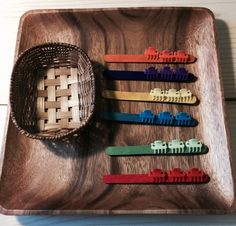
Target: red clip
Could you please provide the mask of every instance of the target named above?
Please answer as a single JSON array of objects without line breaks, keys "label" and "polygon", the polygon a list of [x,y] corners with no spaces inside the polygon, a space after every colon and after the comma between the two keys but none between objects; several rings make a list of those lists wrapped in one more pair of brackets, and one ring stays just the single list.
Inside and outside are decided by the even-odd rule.
[{"label": "red clip", "polygon": [[172,183],[176,183],[185,182],[185,173],[179,168],[175,168],[167,172],[167,178],[166,182]]},{"label": "red clip", "polygon": [[154,169],[150,171],[148,175],[148,176],[153,178],[153,183],[162,183],[166,181],[167,176],[166,172],[165,172],[160,169]]},{"label": "red clip", "polygon": [[207,175],[202,171],[196,168],[193,168],[189,170],[186,173],[186,182],[195,183],[193,182],[202,183],[207,182],[209,179],[208,175]]},{"label": "red clip", "polygon": [[115,62],[119,63],[123,62],[140,63],[188,63],[193,63],[196,59],[195,57],[182,50],[174,51],[165,50],[159,51],[155,48],[154,47],[150,47],[145,50],[144,54],[135,54],[137,55],[131,54],[108,54],[104,56],[104,60],[107,62]]},{"label": "red clip", "polygon": [[202,171],[196,168],[193,168],[185,172],[178,168],[173,168],[175,169],[170,170],[166,173],[160,169],[155,169],[151,170],[148,174],[123,174],[105,175],[103,178],[104,183],[111,184],[122,184],[153,183],[169,184],[174,183],[172,184],[179,183],[206,183],[210,180],[209,176]]}]

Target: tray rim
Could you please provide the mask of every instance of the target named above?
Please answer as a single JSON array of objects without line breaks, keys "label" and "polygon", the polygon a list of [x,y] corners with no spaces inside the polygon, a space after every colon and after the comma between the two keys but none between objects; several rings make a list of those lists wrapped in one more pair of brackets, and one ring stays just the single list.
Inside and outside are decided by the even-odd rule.
[{"label": "tray rim", "polygon": [[[179,10],[184,9],[191,9],[205,11],[211,16],[213,23],[214,36],[215,36],[214,40],[216,44],[216,54],[218,70],[220,86],[221,96],[222,111],[224,119],[224,127],[226,131],[228,146],[227,144],[228,153],[230,164],[231,173],[233,184],[233,198],[232,205],[227,209],[165,209],[147,210],[149,209],[143,210],[65,210],[61,209],[55,210],[30,210],[10,209],[4,208],[0,203],[0,213],[6,215],[71,215],[75,214],[84,215],[88,214],[99,215],[108,215],[115,214],[120,215],[145,214],[181,214],[179,215],[188,214],[225,214],[233,213],[236,209],[235,188],[234,171],[232,155],[232,151],[230,145],[230,133],[227,120],[225,107],[226,104],[224,100],[225,98],[222,77],[218,41],[217,37],[218,37],[216,30],[216,21],[214,13],[208,8],[204,7],[190,7],[174,6],[154,7],[150,6],[146,7],[128,7],[113,7],[91,8],[76,8],[42,9],[36,9],[28,10],[20,17],[17,34],[15,48],[14,58],[13,63],[15,63],[20,53],[19,48],[21,36],[24,20],[29,16],[34,14],[45,13],[73,12],[91,12],[100,11],[125,10],[129,9],[133,10],[138,9],[155,10],[162,9],[166,10],[177,9]],[[3,136],[3,140],[1,148],[0,159],[0,180],[1,182],[2,171],[4,163],[5,154],[7,137],[9,125],[11,118],[11,111],[8,99],[7,115],[5,121]]]}]

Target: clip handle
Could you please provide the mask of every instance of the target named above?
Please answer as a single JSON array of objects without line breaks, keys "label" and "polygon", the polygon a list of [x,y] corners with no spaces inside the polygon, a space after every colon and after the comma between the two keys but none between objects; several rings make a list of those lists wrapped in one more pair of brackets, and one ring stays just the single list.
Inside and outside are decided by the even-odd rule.
[{"label": "clip handle", "polygon": [[103,76],[108,79],[115,80],[126,80],[147,81],[158,81],[179,82],[191,82],[195,81],[195,76],[187,71],[185,68],[171,69],[172,68],[166,66],[160,69],[156,69],[155,67],[151,67],[147,68],[143,71],[133,71],[113,70],[104,70],[103,72]]},{"label": "clip handle", "polygon": [[192,63],[196,61],[196,57],[193,56],[182,50],[175,51],[171,51],[167,50],[157,51],[157,49],[153,47],[150,47],[145,50],[144,54],[107,54],[103,57],[105,62],[124,63],[173,63]]},{"label": "clip handle", "polygon": [[187,155],[204,154],[208,152],[208,147],[205,145],[201,143],[201,141],[195,138],[193,138],[185,142],[178,139],[175,139],[169,142],[161,141],[162,140],[157,140],[153,142],[149,145],[126,146],[114,146],[106,148],[106,153],[111,156],[122,156],[143,155]]},{"label": "clip handle", "polygon": [[192,168],[186,171],[181,170],[183,169],[178,168],[174,168],[166,172],[160,169],[154,169],[150,171],[146,174],[121,174],[105,175],[103,178],[104,183],[111,184],[134,184],[139,183],[146,184],[153,183],[174,184],[188,184],[207,183],[210,181],[210,177],[203,171],[197,168]]},{"label": "clip handle", "polygon": [[197,100],[196,96],[190,95],[188,95],[184,93],[182,95],[181,91],[176,91],[175,89],[171,89],[165,92],[159,88],[156,88],[152,90],[151,89],[150,93],[140,92],[132,92],[104,90],[102,93],[102,97],[109,99],[121,100],[142,101],[152,102],[173,103],[192,104],[196,104]]},{"label": "clip handle", "polygon": [[102,112],[100,115],[102,119],[110,121],[116,121],[123,122],[136,123],[154,125],[179,126],[195,126],[197,125],[197,121],[189,114],[185,112],[180,112],[175,115],[175,116],[169,112],[160,112],[156,115],[150,110],[147,109],[142,112],[138,114],[125,113],[117,112]]}]

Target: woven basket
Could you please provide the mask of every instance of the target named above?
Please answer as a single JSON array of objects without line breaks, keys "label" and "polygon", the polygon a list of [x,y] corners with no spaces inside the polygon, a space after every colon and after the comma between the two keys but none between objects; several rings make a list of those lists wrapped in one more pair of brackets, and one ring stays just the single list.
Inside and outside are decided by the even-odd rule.
[{"label": "woven basket", "polygon": [[85,125],[93,113],[95,98],[95,88],[94,75],[90,61],[87,55],[78,47],[73,45],[61,43],[48,43],[42,45],[36,46],[25,51],[18,59],[14,67],[11,80],[10,99],[12,120],[20,132],[31,138],[42,139],[59,139],[77,131]]}]

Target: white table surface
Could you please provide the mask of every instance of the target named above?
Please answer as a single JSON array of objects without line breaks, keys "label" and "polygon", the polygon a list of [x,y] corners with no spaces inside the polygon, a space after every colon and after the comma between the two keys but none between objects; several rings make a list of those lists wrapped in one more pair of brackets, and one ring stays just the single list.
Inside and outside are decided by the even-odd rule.
[{"label": "white table surface", "polygon": [[[35,9],[64,8],[91,8],[114,7],[133,7],[156,6],[193,6],[206,7],[212,10],[216,17],[216,21],[218,37],[218,43],[220,48],[221,64],[226,101],[226,107],[227,115],[231,136],[231,147],[234,158],[234,163],[236,163],[236,157],[235,153],[236,141],[235,137],[236,127],[236,34],[236,0],[149,0],[127,0],[113,1],[105,0],[101,1],[95,0],[82,0],[78,1],[72,0],[40,0],[36,1],[30,0],[0,0],[0,76],[1,80],[0,85],[0,146],[2,146],[2,142],[4,130],[8,101],[10,75],[12,70],[15,46],[17,30],[20,16],[28,10]],[[139,216],[135,215],[119,216],[8,216],[0,215],[0,226],[13,226],[24,225],[29,226],[56,225],[60,226],[95,225],[107,225],[111,226],[122,225],[134,225],[138,226],[149,225],[173,225],[177,226],[182,225],[236,225],[236,213],[229,215],[170,215],[147,215]]]}]

